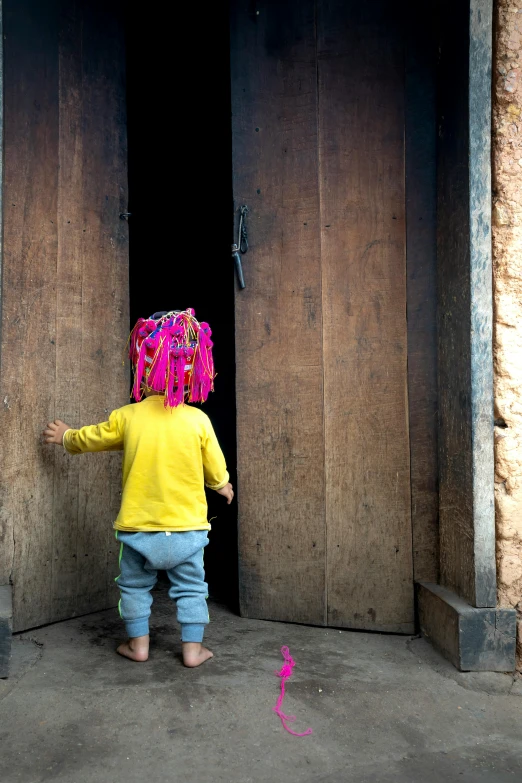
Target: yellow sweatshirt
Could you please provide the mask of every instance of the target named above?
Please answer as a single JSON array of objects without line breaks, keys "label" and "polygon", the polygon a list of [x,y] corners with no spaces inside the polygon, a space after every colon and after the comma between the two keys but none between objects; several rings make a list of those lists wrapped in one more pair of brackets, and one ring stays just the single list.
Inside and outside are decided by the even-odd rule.
[{"label": "yellow sweatshirt", "polygon": [[118,531],[185,531],[210,529],[207,519],[207,506],[204,485],[217,491],[230,481],[224,458],[209,418],[199,409],[185,404],[172,409],[165,409],[163,396],[149,396],[137,404],[128,405],[114,411],[107,422],[78,429],[68,429],[64,436],[64,447],[71,454],[90,452],[123,450],[123,486],[121,508],[114,525]]}]

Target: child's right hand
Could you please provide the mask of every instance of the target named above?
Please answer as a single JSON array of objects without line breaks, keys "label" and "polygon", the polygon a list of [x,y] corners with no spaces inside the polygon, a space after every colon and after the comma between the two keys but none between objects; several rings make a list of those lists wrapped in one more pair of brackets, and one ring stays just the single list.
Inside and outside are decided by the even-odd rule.
[{"label": "child's right hand", "polygon": [[58,419],[53,422],[49,423],[43,433],[43,439],[46,444],[63,445],[63,437],[65,433],[71,427]]},{"label": "child's right hand", "polygon": [[227,504],[230,505],[234,497],[234,493],[233,488],[231,483],[229,483],[222,488],[215,491],[219,494],[227,498]]}]

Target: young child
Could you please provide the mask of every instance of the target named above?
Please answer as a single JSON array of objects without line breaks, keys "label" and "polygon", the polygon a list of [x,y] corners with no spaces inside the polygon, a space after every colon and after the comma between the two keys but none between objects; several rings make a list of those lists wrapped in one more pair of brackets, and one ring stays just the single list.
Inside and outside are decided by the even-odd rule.
[{"label": "young child", "polygon": [[107,422],[74,430],[59,419],[49,424],[43,434],[47,444],[63,445],[70,454],[104,451],[123,450],[123,487],[120,511],[114,525],[120,546],[120,575],[117,580],[121,595],[119,607],[129,638],[116,651],[135,661],[146,661],[149,654],[149,619],[152,600],[151,591],[157,580],[157,569],[166,569],[170,583],[169,596],[176,601],[184,664],[194,668],[213,656],[202,644],[205,626],[209,622],[203,555],[208,539],[207,505],[204,485],[222,494],[230,505],[234,495],[223,455],[208,417],[199,409],[184,402],[204,402],[213,388],[214,372],[210,327],[205,323],[199,324],[192,309],[154,314],[150,319],[140,319],[130,335],[130,355],[134,371],[133,396],[137,404],[130,404],[114,411]]}]

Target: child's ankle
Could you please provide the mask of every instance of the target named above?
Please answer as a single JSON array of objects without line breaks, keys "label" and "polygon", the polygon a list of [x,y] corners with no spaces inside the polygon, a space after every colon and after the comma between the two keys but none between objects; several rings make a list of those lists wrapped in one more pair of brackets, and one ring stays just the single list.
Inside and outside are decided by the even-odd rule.
[{"label": "child's ankle", "polygon": [[197,643],[202,644],[205,630],[205,624],[182,624],[181,631],[181,639],[182,643]]},{"label": "child's ankle", "polygon": [[183,662],[186,667],[191,668],[197,667],[213,656],[212,652],[206,648],[199,642],[182,642],[182,652]]},{"label": "child's ankle", "polygon": [[117,652],[121,655],[134,661],[141,662],[147,661],[149,654],[149,636],[147,635],[137,637],[132,637],[117,647]]},{"label": "child's ankle", "polygon": [[148,648],[150,639],[148,634],[136,637],[129,637],[128,641],[130,646],[135,649]]}]

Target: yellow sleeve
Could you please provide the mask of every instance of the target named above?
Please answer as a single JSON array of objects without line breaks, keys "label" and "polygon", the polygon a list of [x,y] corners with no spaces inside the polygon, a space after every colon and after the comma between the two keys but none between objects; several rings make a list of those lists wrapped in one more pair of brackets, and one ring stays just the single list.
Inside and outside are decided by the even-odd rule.
[{"label": "yellow sleeve", "polygon": [[205,485],[209,488],[215,490],[223,488],[229,481],[229,475],[227,471],[225,459],[212,426],[209,419],[207,420],[202,445],[202,451]]},{"label": "yellow sleeve", "polygon": [[117,411],[114,411],[110,416],[108,421],[99,424],[87,426],[77,430],[73,429],[67,430],[64,435],[63,442],[64,448],[71,454],[78,454],[88,452],[114,451],[123,449],[123,430],[122,423]]}]

